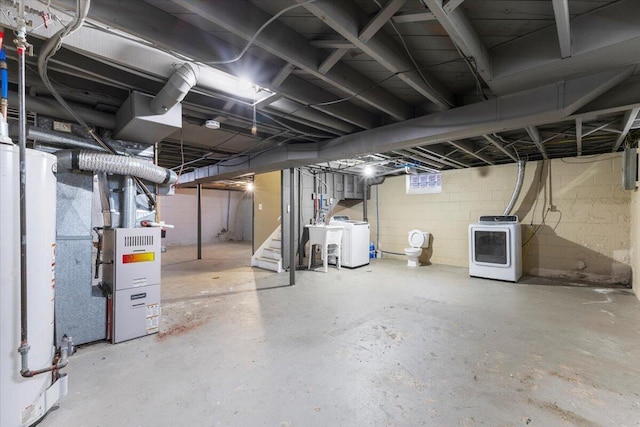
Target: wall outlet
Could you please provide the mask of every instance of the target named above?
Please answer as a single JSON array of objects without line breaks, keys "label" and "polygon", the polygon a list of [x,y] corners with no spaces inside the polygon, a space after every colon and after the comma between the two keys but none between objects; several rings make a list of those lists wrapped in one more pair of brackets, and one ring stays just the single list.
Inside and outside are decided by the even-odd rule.
[{"label": "wall outlet", "polygon": [[262,203],[259,203],[258,206],[258,210],[261,211],[263,210],[263,206]]}]

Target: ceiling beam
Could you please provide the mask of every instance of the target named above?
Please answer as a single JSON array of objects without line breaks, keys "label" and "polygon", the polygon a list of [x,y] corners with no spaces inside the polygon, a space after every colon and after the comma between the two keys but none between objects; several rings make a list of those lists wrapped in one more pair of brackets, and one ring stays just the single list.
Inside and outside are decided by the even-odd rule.
[{"label": "ceiling beam", "polygon": [[434,156],[435,160],[439,161],[448,165],[455,168],[467,168],[471,166],[467,163],[450,157],[450,152],[448,152],[439,146],[435,145],[428,145],[426,146],[417,146],[412,148],[428,156]]},{"label": "ceiling beam", "polygon": [[476,151],[472,143],[465,141],[446,141],[451,145],[458,149],[490,165],[496,165],[492,158],[484,154],[477,152]]},{"label": "ceiling beam", "polygon": [[403,150],[420,156],[424,158],[429,159],[453,168],[460,169],[464,167],[459,164],[449,160],[446,156],[436,155],[428,150],[423,149],[420,147],[415,147],[413,148],[407,148]]},{"label": "ceiling beam", "polygon": [[444,10],[448,13],[450,13],[454,10],[464,2],[464,0],[446,0],[443,5]]},{"label": "ceiling beam", "polygon": [[351,42],[341,39],[319,39],[317,40],[311,40],[310,43],[311,45],[319,48],[328,49],[356,48]]},{"label": "ceiling beam", "polygon": [[[391,73],[397,73],[398,78],[443,110],[450,108],[453,104],[451,93],[444,85],[424,70],[419,73],[415,71],[406,72],[408,70],[415,70],[416,67],[390,36],[384,32],[375,32],[366,43],[360,39],[359,29],[365,27],[369,20],[366,14],[353,2],[346,2],[342,0],[326,0],[321,2],[304,3],[304,7],[363,52],[371,57]],[[300,4],[306,0],[295,0]]]},{"label": "ceiling beam", "polygon": [[421,12],[419,13],[411,13],[399,14],[392,17],[392,21],[396,24],[412,23],[417,22],[431,21],[436,20],[435,14],[428,12]]},{"label": "ceiling beam", "polygon": [[580,118],[576,118],[575,122],[576,136],[576,144],[577,156],[582,156],[582,144],[583,132],[582,125],[583,123],[582,118],[578,117]]},{"label": "ceiling beam", "polygon": [[389,20],[404,4],[407,0],[390,0],[364,28],[359,34],[358,38],[361,42],[366,43],[386,24]]},{"label": "ceiling beam", "polygon": [[[619,134],[622,132],[619,130],[613,132],[613,129],[607,129],[607,127],[612,123],[605,123],[604,125],[598,126],[588,131],[583,133],[583,137],[586,137],[596,132],[601,131],[601,130]],[[575,118],[577,121],[578,119],[582,120],[584,119],[580,116]]]},{"label": "ceiling beam", "polygon": [[571,56],[571,40],[570,19],[568,3],[568,0],[553,0],[553,7],[555,18],[558,37],[560,47],[561,57],[564,58]]},{"label": "ceiling beam", "polygon": [[449,12],[445,11],[442,5],[442,0],[422,0],[423,2],[436,17],[439,22],[453,41],[463,53],[468,57],[472,57],[475,62],[478,73],[488,85],[490,88],[493,77],[492,67],[488,51],[486,47],[473,27],[462,8],[457,8]]},{"label": "ceiling beam", "polygon": [[571,21],[571,56],[564,58],[558,57],[557,32],[554,25],[492,48],[491,55],[494,74],[492,89],[498,96],[533,88],[556,81],[580,75],[587,70],[594,73],[640,63],[640,26],[637,21],[640,14],[640,0],[619,0],[592,12],[574,17]]},{"label": "ceiling beam", "polygon": [[436,162],[430,159],[426,158],[418,153],[409,149],[404,150],[400,150],[392,152],[401,156],[410,158],[413,160],[418,161],[425,164],[438,169],[442,169],[444,166],[442,163]]},{"label": "ceiling beam", "polygon": [[351,48],[341,48],[333,51],[321,64],[318,68],[318,71],[323,74],[326,74],[333,66],[339,62],[342,58]]},{"label": "ceiling beam", "polygon": [[622,122],[622,128],[621,126],[622,132],[618,137],[614,146],[612,152],[617,152],[619,148],[622,143],[626,138],[634,122],[637,118],[640,108],[634,108],[627,111],[624,115]]},{"label": "ceiling beam", "polygon": [[411,107],[396,96],[379,86],[375,86],[375,82],[343,63],[336,64],[331,70],[324,74],[318,72],[318,66],[326,55],[324,51],[311,45],[307,39],[284,24],[276,20],[262,30],[259,37],[254,36],[257,32],[272,16],[245,0],[218,0],[214,2],[202,0],[174,0],[172,1],[198,17],[216,25],[247,41],[252,40],[254,45],[288,62],[335,87],[398,120],[404,120],[412,116]]},{"label": "ceiling beam", "polygon": [[540,134],[536,126],[530,126],[525,128],[532,141],[536,146],[542,155],[544,161],[549,159],[546,149],[543,142],[542,142]]},{"label": "ceiling beam", "polygon": [[[597,95],[606,92],[629,76],[631,70],[618,70],[614,72],[607,72],[546,86],[419,117],[400,123],[396,123],[339,137],[320,144],[289,144],[254,158],[241,165],[231,162],[221,162],[220,167],[204,168],[182,178],[182,182],[205,182],[254,172],[259,173],[383,152],[400,150],[413,147],[428,147],[448,141],[477,137],[481,135],[565,121],[572,112],[583,107]],[[627,94],[635,96],[635,105],[640,107],[640,90]],[[598,115],[599,111],[591,110],[582,114]]]},{"label": "ceiling beam", "polygon": [[295,68],[294,64],[288,63],[282,67],[270,82],[270,87],[275,90],[280,87],[280,86],[291,73]]},{"label": "ceiling beam", "polygon": [[488,135],[484,134],[483,137],[486,140],[494,146],[505,154],[515,162],[517,162],[518,158],[509,150],[504,147],[501,143],[495,140]]},{"label": "ceiling beam", "polygon": [[[204,62],[221,59],[229,59],[239,53],[239,49],[220,39],[142,1],[92,0],[88,18],[113,28],[127,32],[164,49]],[[124,67],[128,70],[137,70],[143,74],[155,73],[154,77],[160,76],[164,81],[174,73],[175,56],[168,53],[104,31],[84,26],[65,39],[64,45],[74,51],[101,61],[111,66]],[[348,102],[325,105],[316,105],[336,99],[336,95],[296,76],[289,76],[278,88],[279,93],[295,101],[306,105],[313,104],[314,109],[364,129],[374,128],[379,122],[379,117],[360,107]],[[281,71],[281,67],[246,53],[239,61],[226,65],[220,65],[221,69],[235,75],[247,69],[260,70],[260,74],[254,77],[254,83],[268,88],[273,78]],[[33,30],[32,34],[47,38],[51,37],[56,29],[51,24],[48,29],[41,27]],[[75,6],[74,0],[52,0],[53,5],[73,10]],[[4,14],[0,14],[0,25],[10,28],[15,23],[7,21]],[[144,21],[138,18],[145,15]]]}]

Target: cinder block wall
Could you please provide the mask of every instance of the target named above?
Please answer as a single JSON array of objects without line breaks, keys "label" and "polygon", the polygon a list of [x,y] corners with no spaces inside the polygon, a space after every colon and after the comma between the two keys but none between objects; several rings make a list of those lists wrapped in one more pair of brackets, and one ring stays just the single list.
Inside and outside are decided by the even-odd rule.
[{"label": "cinder block wall", "polygon": [[[632,192],[621,190],[621,157],[619,153],[577,158],[557,159],[545,162],[527,162],[524,185],[512,213],[518,215],[523,225],[523,241],[529,240],[523,249],[525,273],[535,275],[612,282],[629,282],[631,272],[630,235],[630,208]],[[468,267],[468,225],[477,221],[480,215],[497,215],[502,214],[512,194],[517,175],[517,164],[445,171],[442,180],[442,194],[405,195],[405,177],[388,178],[379,188],[380,234],[380,250],[401,253],[407,245],[407,234],[412,228],[432,232],[432,251],[429,261],[433,263]],[[368,206],[373,241],[376,229],[375,204],[375,189]]]},{"label": "cinder block wall", "polygon": [[[231,239],[236,240],[251,240],[252,205],[242,199],[252,196],[241,191],[232,191],[229,204],[229,191],[202,189],[202,242],[218,242]],[[169,245],[188,245],[197,243],[197,189],[177,189],[174,196],[160,196],[160,219],[169,224],[175,225],[175,229],[169,229],[163,243]],[[229,219],[229,225],[227,229],[227,210],[230,206]],[[229,232],[217,236],[223,228]]]},{"label": "cinder block wall", "polygon": [[631,197],[631,204],[630,209],[631,213],[630,217],[631,225],[630,229],[631,251],[631,262],[633,273],[633,289],[637,297],[640,299],[640,218],[640,194],[638,189],[636,188]]}]

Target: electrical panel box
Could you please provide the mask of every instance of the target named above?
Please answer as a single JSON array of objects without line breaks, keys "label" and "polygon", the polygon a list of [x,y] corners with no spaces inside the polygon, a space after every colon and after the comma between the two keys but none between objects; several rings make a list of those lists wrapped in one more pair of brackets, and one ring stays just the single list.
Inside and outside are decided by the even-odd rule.
[{"label": "electrical panel box", "polygon": [[104,229],[103,270],[103,285],[111,294],[110,312],[108,316],[110,320],[110,334],[112,342],[116,343],[159,332],[160,319],[161,244],[161,229],[153,226],[143,228]]}]

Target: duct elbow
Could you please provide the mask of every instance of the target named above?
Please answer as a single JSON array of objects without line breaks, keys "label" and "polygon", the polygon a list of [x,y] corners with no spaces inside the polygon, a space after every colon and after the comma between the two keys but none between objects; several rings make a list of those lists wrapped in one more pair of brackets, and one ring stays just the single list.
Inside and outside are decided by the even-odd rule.
[{"label": "duct elbow", "polygon": [[197,65],[189,63],[184,63],[170,78],[165,85],[155,97],[150,101],[150,108],[153,113],[159,115],[165,113],[183,100],[186,95],[197,83],[199,76],[199,69]]}]

